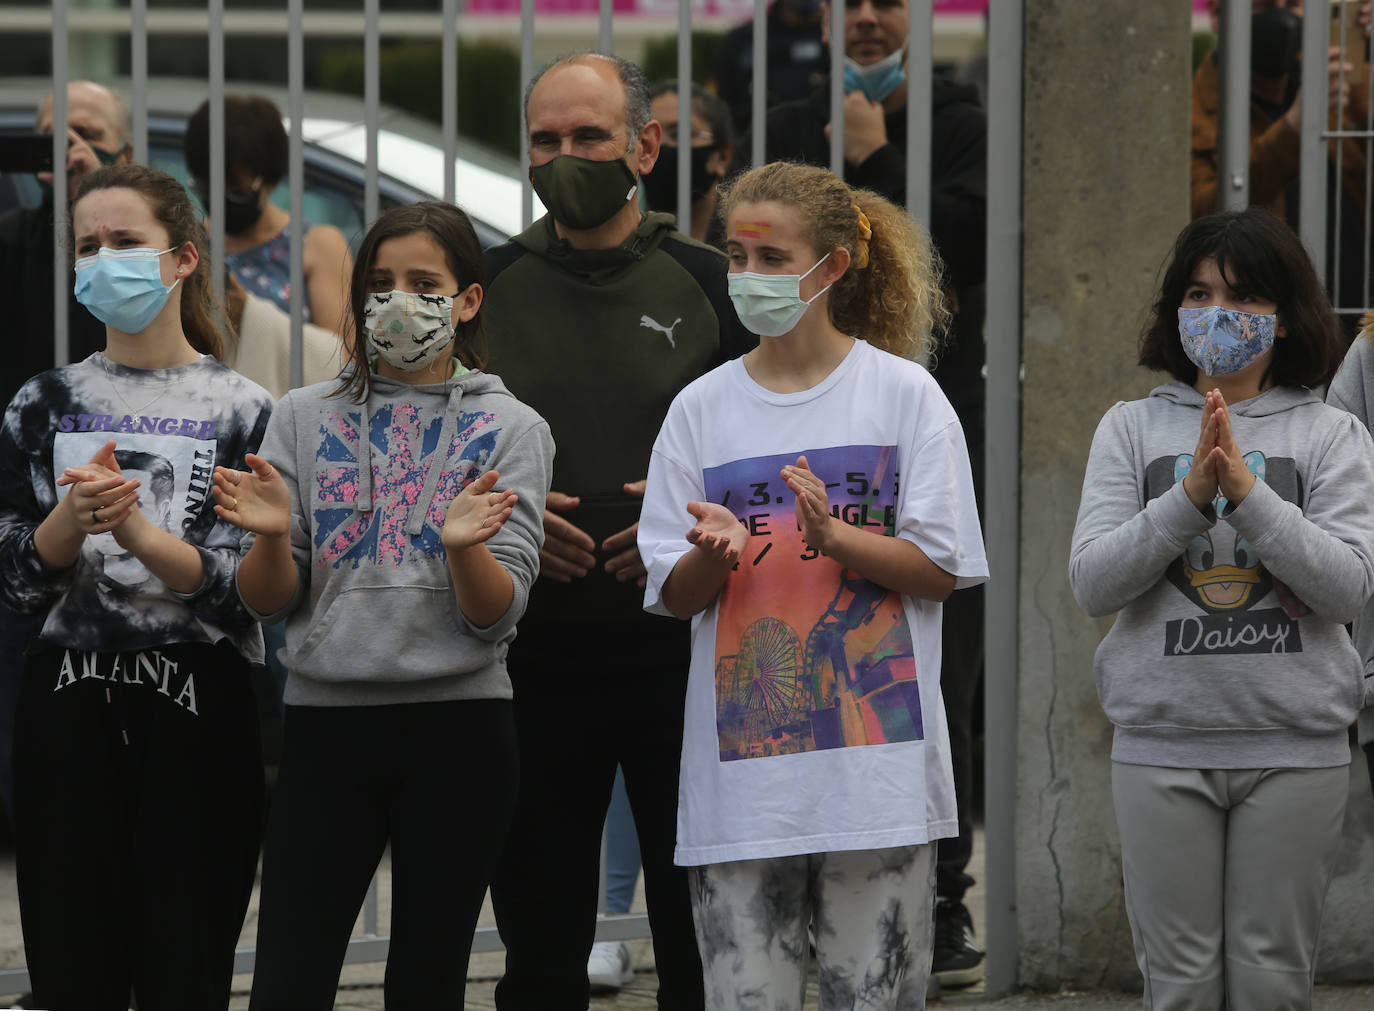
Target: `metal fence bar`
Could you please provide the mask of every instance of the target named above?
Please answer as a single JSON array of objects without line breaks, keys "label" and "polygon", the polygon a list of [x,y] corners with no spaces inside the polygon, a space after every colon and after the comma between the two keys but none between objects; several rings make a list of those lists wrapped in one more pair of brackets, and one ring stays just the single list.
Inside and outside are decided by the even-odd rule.
[{"label": "metal fence bar", "polygon": [[456,200],[457,119],[458,95],[457,0],[443,0],[442,7],[442,127],[444,156],[443,199],[451,204]]},{"label": "metal fence bar", "polygon": [[1220,55],[1221,59],[1220,112],[1220,156],[1218,197],[1220,210],[1244,210],[1249,204],[1250,72],[1251,0],[1224,0],[1222,10]]},{"label": "metal fence bar", "polygon": [[148,164],[148,123],[147,110],[148,76],[147,53],[147,0],[131,0],[130,9],[131,96],[133,137],[124,139],[132,142],[134,163]]},{"label": "metal fence bar", "polygon": [[[1343,224],[1343,216],[1340,212],[1343,183],[1342,173],[1344,145],[1340,140],[1334,144],[1334,175],[1335,185],[1333,221],[1328,221],[1333,259],[1330,278],[1330,290],[1332,305],[1340,308],[1349,294],[1342,290],[1341,281],[1342,277],[1341,268],[1342,250],[1341,235]],[[1346,25],[1343,2],[1331,6],[1327,21],[1333,13],[1338,21],[1337,40],[1342,57],[1338,61],[1337,81],[1339,87],[1344,88],[1347,82],[1343,55],[1345,51]],[[1327,130],[1340,130],[1344,124],[1344,116],[1341,110],[1331,113],[1328,107],[1323,117]]]},{"label": "metal fence bar", "polygon": [[378,154],[377,147],[379,96],[379,32],[378,28],[379,0],[364,0],[364,89],[365,149],[366,153],[364,195],[364,229],[369,228],[378,216]]},{"label": "metal fence bar", "polygon": [[931,133],[933,90],[932,77],[933,55],[933,0],[917,0],[910,9],[906,64],[906,123],[907,133],[906,156],[906,207],[910,216],[928,229],[930,225],[931,197]]},{"label": "metal fence bar", "polygon": [[[1327,124],[1327,51],[1329,40],[1328,22],[1324,18],[1313,16],[1303,19],[1302,38],[1301,128],[1299,145],[1301,170],[1299,181],[1299,233],[1306,247],[1318,277],[1326,277],[1326,226],[1327,202],[1326,145],[1322,132]],[[1317,170],[1311,172],[1306,166],[1315,166]]]},{"label": "metal fence bar", "polygon": [[54,328],[53,341],[55,365],[68,364],[70,357],[69,324],[68,316],[70,281],[69,255],[62,238],[67,232],[66,223],[68,210],[66,162],[68,123],[67,85],[69,72],[67,18],[68,0],[53,0],[52,9],[51,59],[52,77],[53,216],[56,240],[53,245],[54,285],[51,295],[54,301]]},{"label": "metal fence bar", "polygon": [[678,114],[677,134],[678,158],[676,186],[677,197],[676,206],[678,230],[685,234],[691,234],[692,225],[690,185],[691,161],[691,149],[694,132],[692,125],[692,74],[691,3],[679,3],[677,92]]},{"label": "metal fence bar", "polygon": [[303,265],[304,179],[303,101],[304,85],[303,0],[288,0],[288,115],[290,123],[288,154],[288,177],[291,181],[289,202],[290,228],[289,242],[291,346],[290,376],[292,388],[304,385],[303,309],[305,296]]},{"label": "metal fence bar", "polygon": [[212,274],[211,289],[218,304],[224,303],[227,274],[226,245],[223,212],[225,206],[226,172],[225,108],[225,71],[223,13],[224,0],[209,0],[210,28],[208,35],[209,105],[209,205],[205,210],[210,219],[210,235]]},{"label": "metal fence bar", "polygon": [[752,52],[753,56],[753,83],[751,91],[751,123],[750,132],[751,140],[750,165],[757,166],[765,164],[766,149],[767,77],[767,0],[754,0]]},{"label": "metal fence bar", "polygon": [[1366,43],[1366,58],[1364,64],[1366,113],[1364,147],[1365,157],[1364,226],[1364,249],[1361,298],[1361,306],[1370,306],[1371,240],[1374,235],[1374,221],[1371,217],[1372,204],[1374,204],[1374,70],[1368,61],[1369,51]]},{"label": "metal fence bar", "polygon": [[[845,29],[844,22],[846,8],[843,3],[831,3],[831,17],[829,33],[831,70],[830,81],[830,105],[831,147],[830,168],[838,177],[844,178],[844,104],[843,70]],[[757,71],[754,86],[758,87]]]},{"label": "metal fence bar", "polygon": [[[520,78],[522,100],[520,113],[522,121],[520,125],[520,166],[529,166],[529,138],[528,123],[524,121],[523,96],[534,73],[534,11],[533,0],[521,0],[521,13]],[[528,228],[533,219],[533,190],[528,171],[521,171],[521,214],[522,228]]]},{"label": "metal fence bar", "polygon": [[989,997],[1004,996],[1016,986],[1019,947],[1016,916],[1016,809],[1019,648],[1018,632],[1021,357],[1022,195],[1022,144],[1023,0],[1001,0],[989,25],[987,258],[985,500],[998,506],[985,511],[987,557],[998,559],[998,569],[985,587],[985,853],[987,970],[985,985]]}]

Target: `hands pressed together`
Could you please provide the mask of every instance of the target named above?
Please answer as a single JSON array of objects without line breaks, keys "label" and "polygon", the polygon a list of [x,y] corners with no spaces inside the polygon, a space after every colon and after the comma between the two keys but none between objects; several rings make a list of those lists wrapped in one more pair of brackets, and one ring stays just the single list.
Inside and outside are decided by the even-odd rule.
[{"label": "hands pressed together", "polygon": [[1205,510],[1216,498],[1219,491],[1233,506],[1242,502],[1254,485],[1256,477],[1246,466],[1242,452],[1235,439],[1225,401],[1219,390],[1214,389],[1206,393],[1202,414],[1200,434],[1189,472],[1183,480],[1184,489],[1190,500],[1200,510]]},{"label": "hands pressed together", "polygon": [[[540,576],[556,582],[567,583],[586,576],[597,564],[596,543],[590,535],[560,514],[577,508],[581,502],[580,497],[551,490],[547,496],[544,520],[545,543],[540,553]],[[637,544],[638,522],[604,539],[600,548],[610,555],[604,563],[605,571],[621,582],[635,581],[642,589],[647,583],[647,571],[639,554]],[[624,491],[634,497],[643,498],[646,481],[641,479],[623,484]]]}]

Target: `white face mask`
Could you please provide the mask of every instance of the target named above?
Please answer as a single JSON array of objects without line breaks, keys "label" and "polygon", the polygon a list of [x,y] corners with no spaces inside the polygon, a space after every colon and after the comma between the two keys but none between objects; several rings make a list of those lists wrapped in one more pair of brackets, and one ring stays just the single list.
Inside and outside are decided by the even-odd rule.
[{"label": "white face mask", "polygon": [[831,286],[826,286],[809,299],[801,299],[800,294],[800,281],[822,264],[828,257],[828,253],[804,274],[766,274],[750,272],[732,272],[728,274],[728,292],[740,320],[747,329],[761,336],[778,337],[791,331],[814,301]]},{"label": "white face mask", "polygon": [[452,343],[455,337],[452,321],[453,298],[449,296],[422,294],[394,290],[385,294],[372,293],[367,296],[364,308],[364,323],[370,351],[400,371],[409,372],[422,370],[434,362]]}]

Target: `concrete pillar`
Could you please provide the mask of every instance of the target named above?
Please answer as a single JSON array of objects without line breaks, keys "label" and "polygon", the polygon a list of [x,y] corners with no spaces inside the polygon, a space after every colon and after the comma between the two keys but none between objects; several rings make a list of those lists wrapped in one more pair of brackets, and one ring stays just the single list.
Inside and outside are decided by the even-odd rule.
[{"label": "concrete pillar", "polygon": [[[1066,575],[1068,552],[1087,452],[1097,421],[1113,402],[1142,396],[1165,378],[1135,367],[1136,341],[1163,259],[1188,216],[1189,6],[1187,0],[1145,5],[1135,0],[1102,0],[1087,18],[1082,5],[1064,0],[1025,0],[1024,199],[1022,473],[1017,851],[1018,981],[1026,987],[1139,988],[1121,893],[1119,848],[1109,787],[1110,726],[1098,704],[1092,670],[1093,652],[1111,622],[1086,619],[1071,598]],[[1364,755],[1354,750],[1345,837],[1324,912],[1318,981],[1367,981],[1373,977],[1374,920],[1367,900],[1374,888],[1374,806]]]},{"label": "concrete pillar", "polygon": [[1020,586],[1020,663],[1017,890],[1020,984],[1048,990],[1064,986],[1132,989],[1139,986],[1121,894],[1119,849],[1109,787],[1110,725],[1098,705],[1092,669],[1093,652],[1108,624],[1086,619],[1072,598],[1067,581],[1068,552],[1089,444],[1100,417],[1117,400],[1144,396],[1159,380],[1135,366],[1137,338],[1160,263],[1188,218],[1190,6],[1188,0],[1103,0],[1088,7],[1072,0],[1025,0],[1023,359]]}]

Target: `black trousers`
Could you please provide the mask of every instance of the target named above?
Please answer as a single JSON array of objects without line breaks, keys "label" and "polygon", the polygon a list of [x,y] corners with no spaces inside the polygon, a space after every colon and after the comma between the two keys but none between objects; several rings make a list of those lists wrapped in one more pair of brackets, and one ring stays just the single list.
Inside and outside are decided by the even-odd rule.
[{"label": "black trousers", "polygon": [[974,762],[973,745],[974,709],[983,672],[983,636],[984,588],[976,587],[955,591],[943,604],[941,686],[950,741],[959,835],[937,839],[936,895],[959,902],[975,879],[966,872],[973,851],[973,831],[971,819],[974,791]]},{"label": "black trousers", "polygon": [[[943,604],[941,686],[950,741],[959,836],[937,839],[936,892],[938,897],[962,902],[963,896],[975,879],[966,872],[973,852],[972,812],[974,792],[974,710],[984,672],[983,622],[984,618],[984,587],[980,586],[955,591]],[[970,430],[968,425],[970,460],[979,512],[983,514],[983,443],[980,424]]]},{"label": "black trousers", "polygon": [[640,845],[659,986],[659,1008],[700,1010],[704,1004],[702,971],[695,938],[685,869],[674,865],[679,771],[689,650],[687,623],[664,620],[615,626],[523,625],[510,654],[520,748],[521,778],[517,813],[492,891],[499,929],[507,950],[506,971],[496,990],[497,1007],[506,1011],[582,1011],[589,1006],[587,961],[594,938],[601,839],[617,763],[621,765]]},{"label": "black trousers", "polygon": [[256,961],[250,1007],[256,1011],[328,1011],[333,1008],[347,944],[370,881],[389,841],[392,860],[392,901],[389,956],[385,973],[385,1005],[391,1011],[462,1008],[472,939],[489,880],[513,810],[517,772],[514,728],[510,701],[487,699],[377,706],[285,707],[281,773],[271,803],[264,859]]},{"label": "black trousers", "polygon": [[120,654],[63,650],[39,644],[29,655],[19,696],[15,756],[18,889],[26,955],[36,1006],[61,1011],[126,1011],[132,991],[140,1011],[227,1008],[234,952],[249,901],[256,867],[263,811],[263,774],[256,712],[247,663],[231,647],[185,644]]}]

